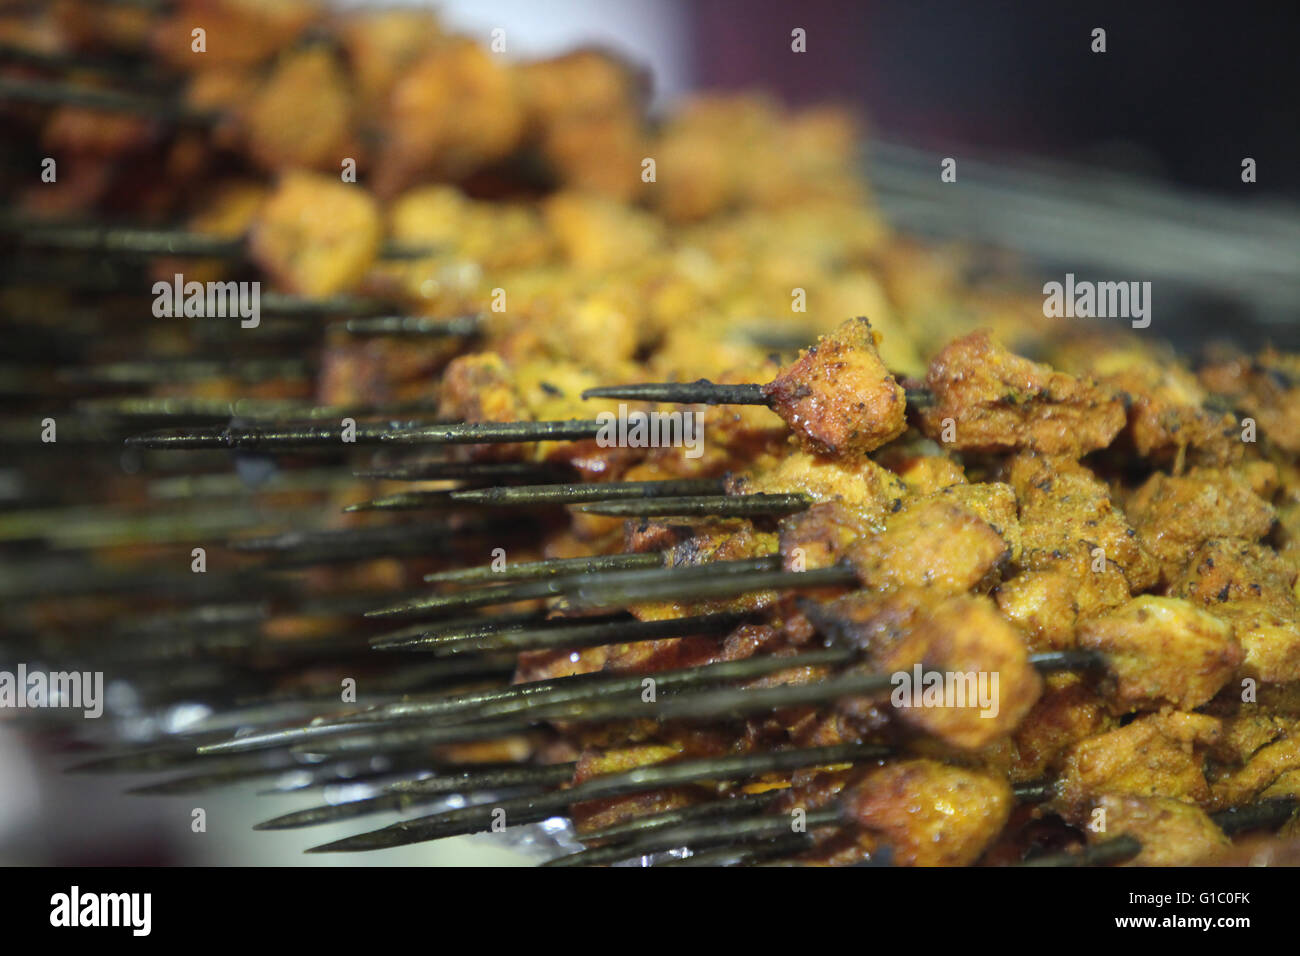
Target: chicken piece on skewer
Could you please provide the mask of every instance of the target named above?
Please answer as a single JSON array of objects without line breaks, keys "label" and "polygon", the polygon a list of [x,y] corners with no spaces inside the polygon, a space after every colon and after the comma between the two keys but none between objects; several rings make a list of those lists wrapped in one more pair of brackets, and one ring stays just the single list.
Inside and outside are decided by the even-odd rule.
[{"label": "chicken piece on skewer", "polygon": [[847,456],[869,452],[898,437],[906,428],[906,395],[881,362],[869,321],[860,317],[845,324],[800,355],[799,359],[763,388],[763,392],[772,402],[772,409],[790,425],[799,441],[811,452]]},{"label": "chicken piece on skewer", "polygon": [[734,476],[729,482],[728,491],[732,494],[768,493],[803,493],[816,502],[837,501],[852,509],[879,529],[883,528],[885,516],[900,509],[908,493],[906,487],[896,475],[865,457],[842,460],[822,457],[799,451],[788,451],[774,462],[766,460],[746,474]]},{"label": "chicken piece on skewer", "polygon": [[388,197],[421,180],[464,177],[478,169],[505,159],[520,145],[525,128],[525,114],[516,79],[506,66],[472,41],[456,39],[444,43],[422,57],[399,79],[391,94],[386,140],[376,160],[376,192]]},{"label": "chicken piece on skewer", "polygon": [[853,170],[857,133],[852,122],[842,113],[832,110],[816,111],[794,119],[786,118],[772,103],[760,97],[713,97],[696,99],[674,115],[653,147],[659,181],[648,197],[667,221],[684,223],[702,220],[737,208],[754,207],[777,209],[824,198],[841,204],[858,202],[863,194]]},{"label": "chicken piece on skewer", "polygon": [[286,173],[260,212],[249,239],[253,260],[270,274],[285,291],[314,296],[326,296],[355,288],[375,260],[381,246],[382,222],[375,202],[365,191],[326,176],[303,172]]},{"label": "chicken piece on skewer", "polygon": [[1220,807],[1238,806],[1263,797],[1297,795],[1296,786],[1300,780],[1300,728],[1293,726],[1282,737],[1259,748],[1242,765],[1214,782],[1214,797]]},{"label": "chicken piece on skewer", "polygon": [[[997,611],[988,598],[964,595],[936,599],[928,591],[908,590],[883,599],[859,592],[836,601],[819,612],[826,617],[823,623],[838,639],[864,650],[867,669],[896,676],[894,708],[899,720],[967,751],[982,748],[1013,732],[1042,692],[1042,680],[1030,664],[1022,637]],[[931,706],[917,706],[914,697],[924,703],[923,688],[914,686],[914,668],[920,666],[924,674],[933,672],[962,681],[965,693]],[[982,683],[986,700],[978,700],[977,687]]]},{"label": "chicken piece on skewer", "polygon": [[998,588],[996,597],[1002,612],[1021,625],[1037,649],[1073,647],[1076,624],[1125,603],[1133,591],[1144,590],[1155,583],[1156,566],[1106,487],[1089,469],[1072,460],[1023,453],[1013,458],[1005,469],[1020,507],[1020,534],[1022,549],[1014,574]]},{"label": "chicken piece on skewer", "polygon": [[1019,528],[1011,489],[1002,484],[974,484],[949,488],[931,497],[907,503],[901,510],[887,518],[885,530],[879,535],[859,538],[846,554],[866,588],[879,591],[920,586],[935,594],[986,591],[998,581],[1004,564],[1013,559]]},{"label": "chicken piece on skewer", "polygon": [[1107,485],[1085,466],[1067,458],[1050,458],[1033,454],[1021,454],[1012,458],[1006,469],[1008,481],[1015,490],[1020,509],[1023,551],[1020,563],[1029,570],[1048,568],[1063,557],[1083,551],[1096,558],[1095,549],[1100,548],[1105,563],[1118,569],[1132,590],[1141,591],[1155,585],[1157,569],[1154,561],[1142,546],[1124,513],[1114,501]]},{"label": "chicken piece on skewer", "polygon": [[1260,469],[1211,469],[1195,468],[1180,477],[1156,472],[1130,498],[1127,509],[1143,547],[1160,562],[1163,580],[1171,581],[1181,572],[1201,545],[1214,538],[1237,538],[1253,541],[1262,538],[1273,527],[1275,512],[1264,496],[1271,494],[1271,483]]},{"label": "chicken piece on skewer", "polygon": [[[279,0],[269,3],[259,0],[181,0],[153,29],[152,48],[161,60],[182,71],[198,70],[227,65],[250,66],[261,62],[292,45],[313,25],[321,22],[322,6],[314,0]],[[193,30],[200,25],[205,32],[203,53],[195,52]]]},{"label": "chicken piece on skewer", "polygon": [[928,437],[961,450],[989,451],[1027,449],[1047,454],[1077,457],[1109,445],[1127,422],[1122,400],[1113,388],[1062,373],[1014,354],[994,342],[986,332],[976,332],[950,343],[931,362],[926,381],[935,401],[920,410],[921,428]]},{"label": "chicken piece on skewer", "polygon": [[1091,809],[1104,813],[1105,827],[1084,827],[1090,843],[1099,842],[1124,835],[1136,838],[1142,846],[1141,852],[1123,866],[1173,866],[1204,865],[1231,846],[1231,842],[1203,809],[1183,801],[1159,797],[1102,794]]},{"label": "chicken piece on skewer", "polygon": [[1208,702],[1232,677],[1245,656],[1229,625],[1185,600],[1142,595],[1113,611],[1079,625],[1078,646],[1105,653],[1115,686],[1109,697],[1111,707],[1118,713],[1169,706],[1187,712]]},{"label": "chicken piece on skewer", "polygon": [[1081,741],[1114,729],[1117,725],[1107,705],[1106,699],[1093,688],[1091,680],[1079,673],[1063,672],[1049,675],[1045,678],[1043,694],[1012,735],[1009,774],[1014,781],[1038,780],[1053,774],[1063,752]]},{"label": "chicken piece on skewer", "polygon": [[891,851],[893,864],[904,866],[955,866],[974,864],[1004,829],[1013,805],[1011,787],[1003,778],[979,770],[948,765],[924,758],[896,761],[866,774],[861,781],[846,788],[840,796],[853,823],[877,837]]},{"label": "chicken piece on skewer", "polygon": [[1230,411],[1213,407],[1215,399],[1190,370],[1182,367],[1172,350],[1126,339],[1118,344],[1092,336],[1085,336],[1052,353],[1071,374],[1087,375],[1128,395],[1128,435],[1138,456],[1179,468],[1186,457],[1196,464],[1221,465],[1240,460],[1244,452],[1240,423]]},{"label": "chicken piece on skewer", "polygon": [[1293,455],[1300,452],[1300,365],[1295,355],[1269,348],[1253,356],[1230,356],[1213,359],[1200,370],[1200,380],[1208,390],[1230,402],[1255,420],[1258,426],[1258,437]]},{"label": "chicken piece on skewer", "polygon": [[347,56],[363,118],[382,125],[387,120],[386,111],[392,89],[409,69],[446,37],[435,13],[431,10],[398,8],[366,11],[343,17],[338,24],[338,37]]},{"label": "chicken piece on skewer", "polygon": [[528,116],[529,138],[537,142],[538,150],[564,185],[581,192],[592,192],[627,203],[644,187],[640,177],[642,159],[650,154],[643,115],[647,79],[616,58],[597,50],[582,49],[551,59],[522,64],[517,70]]},{"label": "chicken piece on skewer", "polygon": [[271,172],[307,169],[338,173],[345,159],[357,159],[359,146],[354,131],[356,109],[348,78],[332,53],[321,46],[285,54],[245,108],[241,111],[246,137],[245,148],[256,164]]},{"label": "chicken piece on skewer", "polygon": [[1169,711],[1143,716],[1122,727],[1083,740],[1068,749],[1060,762],[1059,795],[1050,805],[1069,821],[1087,823],[1087,812],[1096,797],[1105,794],[1174,798],[1212,809],[1215,803],[1205,772],[1206,749],[1217,741],[1222,729],[1220,720],[1203,714]]},{"label": "chicken piece on skewer", "polygon": [[1171,584],[1170,592],[1204,606],[1206,611],[1232,626],[1246,654],[1241,675],[1272,683],[1300,680],[1300,607],[1295,590],[1297,575],[1295,568],[1267,546],[1242,539],[1214,539],[1206,541],[1193,555],[1180,577]]}]

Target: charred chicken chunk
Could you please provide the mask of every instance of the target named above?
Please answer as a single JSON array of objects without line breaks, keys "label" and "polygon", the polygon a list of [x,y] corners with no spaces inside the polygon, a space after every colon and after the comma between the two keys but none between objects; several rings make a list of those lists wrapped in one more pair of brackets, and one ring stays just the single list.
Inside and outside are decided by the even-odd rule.
[{"label": "charred chicken chunk", "polygon": [[1297,575],[1294,567],[1266,546],[1242,539],[1214,539],[1205,542],[1192,557],[1182,574],[1171,586],[1171,592],[1203,605],[1207,611],[1231,625],[1245,651],[1242,675],[1273,683],[1300,680],[1300,605],[1295,590]]},{"label": "charred chicken chunk", "polygon": [[815,503],[837,500],[877,527],[883,527],[885,516],[900,509],[908,490],[896,476],[867,457],[843,461],[820,457],[804,452],[789,452],[773,463],[767,463],[747,474],[735,476],[728,482],[728,492],[734,494],[763,493],[796,493],[808,495]]},{"label": "charred chicken chunk", "polygon": [[932,498],[910,504],[889,518],[882,534],[860,537],[848,550],[848,557],[865,587],[879,592],[912,587],[924,587],[934,594],[958,594],[971,590],[987,580],[1011,553],[1003,537],[989,523],[969,509],[943,498]]},{"label": "charred chicken chunk", "polygon": [[[824,607],[825,626],[837,637],[863,649],[873,670],[894,675],[894,692],[890,699],[900,720],[961,749],[979,749],[1011,733],[1033,706],[1042,690],[1042,680],[1030,664],[1023,640],[987,598],[963,595],[936,599],[926,591],[908,590],[881,600],[859,592]],[[933,696],[937,676],[943,693]],[[921,687],[915,677],[919,666]]]},{"label": "charred chicken chunk", "polygon": [[370,267],[378,253],[383,233],[377,204],[365,192],[326,176],[296,171],[285,176],[262,209],[249,240],[255,260],[288,291],[313,296],[326,296],[353,288]]},{"label": "charred chicken chunk", "polygon": [[1247,475],[1238,470],[1206,469],[1197,468],[1182,476],[1170,476],[1157,471],[1140,487],[1128,503],[1128,511],[1144,548],[1160,562],[1164,578],[1169,581],[1178,574],[1201,545],[1212,538],[1236,538],[1256,540],[1267,534],[1274,521],[1274,510],[1256,491]]},{"label": "charred chicken chunk", "polygon": [[868,452],[898,437],[906,428],[906,395],[882,363],[868,319],[859,318],[846,323],[801,354],[799,359],[763,388],[775,411],[790,425],[799,441],[810,451],[829,455],[850,456]]},{"label": "charred chicken chunk", "polygon": [[1171,349],[1127,340],[1115,345],[1089,336],[1065,349],[1066,369],[1075,374],[1086,374],[1119,390],[1129,398],[1127,432],[1138,455],[1158,461],[1180,460],[1183,455],[1200,464],[1227,463],[1241,458],[1245,447],[1241,439],[1241,427],[1235,416],[1220,406],[1191,371],[1182,366]]},{"label": "charred chicken chunk", "polygon": [[1105,828],[1084,828],[1091,843],[1125,835],[1132,836],[1141,843],[1142,851],[1124,866],[1169,866],[1204,865],[1206,861],[1230,847],[1230,841],[1202,809],[1186,802],[1168,798],[1105,794],[1098,798],[1094,810],[1104,811]]},{"label": "charred chicken chunk", "polygon": [[1270,348],[1255,356],[1231,356],[1208,363],[1200,372],[1200,381],[1210,390],[1243,410],[1256,422],[1258,434],[1286,452],[1293,454],[1300,452],[1300,364],[1294,354],[1285,354]]},{"label": "charred chicken chunk", "polygon": [[1078,646],[1104,652],[1116,686],[1110,703],[1118,713],[1169,706],[1189,711],[1209,701],[1235,672],[1245,655],[1228,625],[1185,600],[1142,595],[1115,610],[1079,625]]},{"label": "charred chicken chunk", "polygon": [[1060,560],[1086,553],[1101,574],[1112,565],[1120,570],[1132,590],[1145,590],[1156,583],[1158,570],[1155,562],[1143,547],[1125,515],[1112,499],[1109,488],[1088,469],[1074,460],[1022,454],[1012,459],[1007,472],[1020,506],[1022,551],[1021,564],[1030,569],[1050,568]]},{"label": "charred chicken chunk", "polygon": [[1013,807],[1011,790],[1005,779],[977,770],[952,766],[928,759],[903,760],[870,772],[860,783],[846,788],[841,797],[848,815],[857,825],[874,834],[891,849],[894,864],[906,866],[943,866],[966,865],[975,862],[1002,830]]},{"label": "charred chicken chunk", "polygon": [[345,75],[331,53],[319,48],[286,55],[249,105],[244,117],[249,152],[260,165],[270,171],[301,169],[339,170],[344,158],[355,158],[356,150],[352,132],[354,113],[353,97]]},{"label": "charred chicken chunk", "polygon": [[378,164],[376,190],[387,196],[425,178],[460,178],[478,168],[505,158],[517,147],[524,130],[524,114],[518,90],[510,71],[487,51],[470,41],[449,41],[424,55],[399,79],[391,94],[388,139]]},{"label": "charred chicken chunk", "polygon": [[1172,711],[1140,717],[1125,726],[1078,742],[1065,753],[1060,778],[1060,794],[1055,806],[1068,820],[1086,820],[1088,807],[1102,794],[1173,797],[1207,807],[1213,803],[1204,768],[1205,748],[1216,741],[1222,728],[1217,718],[1199,714]]},{"label": "charred chicken chunk", "polygon": [[[314,23],[319,22],[323,6],[314,0],[277,0],[271,4],[264,0],[185,0],[168,6],[168,15],[155,28],[152,46],[162,59],[183,70],[204,68],[210,65],[253,65],[292,45]],[[197,24],[205,30],[205,49],[202,55],[194,54],[192,32]]]},{"label": "charred chicken chunk", "polygon": [[1078,673],[1051,674],[1046,678],[1044,692],[1012,736],[1012,778],[1018,780],[1039,779],[1054,771],[1063,752],[1080,741],[1112,729],[1115,723],[1106,706],[1106,702]]},{"label": "charred chicken chunk", "polygon": [[1254,800],[1282,777],[1300,770],[1300,734],[1292,732],[1281,739],[1264,746],[1251,755],[1242,767],[1214,783],[1215,800],[1223,807],[1239,806]]},{"label": "charred chicken chunk", "polygon": [[989,451],[1027,449],[1051,455],[1079,456],[1110,445],[1126,421],[1122,399],[1112,388],[1075,378],[1014,354],[994,342],[986,332],[976,332],[950,343],[931,362],[926,381],[934,401],[920,410],[922,429],[928,437],[960,450]]}]

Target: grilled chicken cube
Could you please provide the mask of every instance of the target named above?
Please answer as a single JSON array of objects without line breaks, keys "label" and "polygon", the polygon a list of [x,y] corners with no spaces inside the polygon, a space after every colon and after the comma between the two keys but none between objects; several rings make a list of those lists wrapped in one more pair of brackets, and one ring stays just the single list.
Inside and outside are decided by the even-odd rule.
[{"label": "grilled chicken cube", "polygon": [[291,172],[283,178],[262,209],[249,239],[254,259],[287,291],[310,296],[326,296],[354,288],[371,266],[381,248],[382,226],[377,204],[366,192],[331,177],[305,172]]},{"label": "grilled chicken cube", "polygon": [[1105,794],[1098,798],[1094,810],[1104,811],[1105,828],[1085,828],[1090,842],[1098,842],[1124,835],[1136,838],[1143,848],[1138,855],[1123,865],[1130,866],[1173,866],[1202,865],[1231,846],[1230,841],[1202,808],[1179,800],[1157,797]]},{"label": "grilled chicken cube", "polygon": [[431,10],[413,9],[379,9],[347,17],[339,23],[339,33],[360,98],[368,116],[378,113],[381,120],[392,89],[406,71],[443,39],[443,33],[437,18]]},{"label": "grilled chicken cube", "polygon": [[1023,449],[1075,457],[1110,445],[1127,421],[1121,397],[1113,389],[1059,372],[1014,354],[994,342],[986,332],[976,332],[950,343],[932,360],[925,380],[934,400],[920,409],[922,429],[927,436],[959,450],[988,451]]},{"label": "grilled chicken cube", "polygon": [[868,319],[859,318],[846,323],[802,353],[798,359],[762,389],[772,403],[772,408],[790,425],[799,441],[812,452],[846,457],[866,453],[898,437],[906,428],[906,395],[882,362]]},{"label": "grilled chicken cube", "polygon": [[1093,574],[1086,562],[1076,562],[1073,570],[1060,561],[1057,566],[1047,570],[1022,572],[1001,583],[993,595],[1002,614],[1021,629],[1029,646],[1036,651],[1067,649],[1075,645],[1075,631],[1082,606],[1096,613],[1118,605],[1129,598],[1127,584],[1116,574],[1104,576]]},{"label": "grilled chicken cube", "polygon": [[338,173],[345,158],[357,159],[357,145],[353,131],[355,116],[354,97],[345,74],[331,52],[318,48],[310,48],[301,52],[288,54],[277,66],[265,84],[261,86],[244,114],[249,153],[260,166],[273,172],[300,169],[313,169]]},{"label": "grilled chicken cube", "polygon": [[1067,820],[1087,820],[1086,809],[1102,794],[1171,797],[1209,807],[1213,801],[1204,766],[1206,748],[1216,742],[1222,729],[1219,719],[1207,715],[1172,711],[1142,716],[1127,725],[1081,741],[1067,751],[1062,762],[1059,796],[1054,806]]},{"label": "grilled chicken cube", "polygon": [[1214,795],[1218,805],[1224,808],[1243,805],[1257,799],[1283,776],[1300,771],[1300,732],[1300,728],[1293,727],[1288,734],[1280,739],[1265,745],[1252,754],[1242,767],[1228,774],[1214,783]]},{"label": "grilled chicken cube", "polygon": [[880,534],[860,537],[848,550],[848,556],[864,586],[875,591],[887,591],[922,586],[935,595],[964,593],[988,581],[1010,554],[1007,543],[991,525],[972,511],[948,500],[933,498],[911,503],[888,519],[885,530]]},{"label": "grilled chicken cube", "polygon": [[778,460],[743,475],[734,476],[728,483],[728,492],[732,494],[768,493],[795,493],[807,495],[815,502],[838,501],[857,512],[866,520],[882,529],[887,515],[900,509],[904,498],[908,493],[906,487],[897,476],[865,457],[848,460],[824,458],[804,452],[790,451]]},{"label": "grilled chicken cube", "polygon": [[509,69],[488,51],[467,40],[448,40],[420,58],[400,77],[391,93],[387,142],[376,164],[376,191],[388,196],[426,178],[461,178],[483,166],[502,160],[519,146],[526,124],[521,94]]},{"label": "grilled chicken cube", "polygon": [[1205,542],[1196,552],[1170,590],[1204,606],[1206,610],[1231,625],[1246,653],[1241,675],[1272,683],[1300,680],[1300,605],[1295,590],[1297,575],[1294,567],[1266,546],[1242,539],[1214,539]]},{"label": "grilled chicken cube", "polygon": [[[211,66],[251,66],[291,46],[314,24],[320,21],[323,6],[316,0],[277,0],[271,4],[263,0],[184,0],[167,6],[167,15],[154,28],[152,46],[160,58],[180,70],[205,69]],[[200,25],[206,32],[205,53],[197,56],[192,48],[192,31]]]},{"label": "grilled chicken cube", "polygon": [[1293,354],[1281,353],[1272,348],[1267,348],[1258,354],[1250,356],[1232,356],[1209,362],[1199,371],[1200,380],[1208,389],[1236,407],[1243,409],[1257,424],[1257,437],[1265,437],[1280,449],[1293,455],[1300,451],[1300,365]]},{"label": "grilled chicken cube", "polygon": [[1063,752],[1080,741],[1115,728],[1115,720],[1109,712],[1104,699],[1077,673],[1063,672],[1047,676],[1042,695],[1012,735],[1012,761],[1010,772],[1013,779],[1022,781],[1042,778],[1054,771]]},{"label": "grilled chicken cube", "polygon": [[1241,439],[1242,428],[1234,415],[1220,406],[1191,371],[1180,365],[1172,351],[1162,346],[1127,339],[1118,344],[1088,336],[1064,350],[1064,369],[1074,374],[1086,374],[1128,395],[1128,434],[1138,455],[1161,462],[1178,461],[1185,457],[1199,464],[1224,464],[1241,459],[1245,446]]},{"label": "grilled chicken cube", "polygon": [[851,821],[879,838],[891,851],[893,864],[905,866],[953,866],[973,864],[1001,832],[1010,815],[1012,804],[1011,787],[1003,778],[974,769],[952,766],[928,759],[911,759],[889,764],[867,774],[860,782],[846,788],[841,797]]},{"label": "grilled chicken cube", "polygon": [[1078,646],[1104,652],[1115,686],[1111,704],[1117,713],[1168,706],[1189,711],[1206,703],[1229,681],[1245,656],[1230,626],[1185,600],[1142,595],[1109,613],[1083,623],[1078,630]]},{"label": "grilled chicken cube", "polygon": [[1047,569],[1064,556],[1084,553],[1119,569],[1132,590],[1145,590],[1156,583],[1158,570],[1155,560],[1148,554],[1125,515],[1111,497],[1110,489],[1086,467],[1069,459],[1022,454],[1012,459],[1007,469],[1009,483],[1014,487],[1019,502],[1023,551],[1021,563],[1029,569]]},{"label": "grilled chicken cube", "polygon": [[[839,638],[863,649],[873,671],[892,674],[895,686],[890,699],[900,720],[959,748],[976,750],[1010,734],[1034,705],[1042,690],[1042,680],[1029,662],[1023,638],[986,597],[963,595],[937,599],[927,591],[912,589],[881,599],[862,593],[850,595],[824,607],[825,625]],[[937,677],[944,691],[937,702],[924,693]],[[921,669],[920,687],[916,678],[916,667]]]},{"label": "grilled chicken cube", "polygon": [[1158,472],[1152,475],[1129,500],[1127,510],[1146,550],[1160,561],[1164,578],[1170,580],[1179,573],[1202,543],[1214,538],[1235,538],[1257,540],[1267,534],[1274,522],[1274,510],[1256,491],[1252,476],[1239,470],[1197,468],[1182,476],[1171,476]]}]

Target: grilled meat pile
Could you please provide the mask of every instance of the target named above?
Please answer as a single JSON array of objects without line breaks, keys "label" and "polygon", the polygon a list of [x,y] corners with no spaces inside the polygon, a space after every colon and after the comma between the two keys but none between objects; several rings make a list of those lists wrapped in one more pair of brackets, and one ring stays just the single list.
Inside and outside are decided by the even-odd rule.
[{"label": "grilled meat pile", "polygon": [[[1300,357],[1275,352],[1178,355],[1150,329],[1050,318],[1014,279],[979,275],[962,249],[927,250],[888,229],[856,171],[859,130],[838,110],[790,113],[759,97],[704,97],[652,122],[639,72],[599,50],[520,64],[416,11],[327,15],[312,3],[184,0],[163,10],[74,1],[0,15],[9,164],[11,281],[1,296],[14,355],[4,431],[13,492],[0,520],[7,611],[2,659],[104,671],[134,688],[128,717],[202,700],[211,716],[96,762],[101,769],[185,769],[163,791],[311,766],[314,782],[373,777],[375,796],[270,822],[284,827],[457,798],[466,802],[322,848],[370,849],[566,816],[587,849],[558,863],[608,863],[688,847],[687,862],[949,865],[1061,862],[1201,863],[1229,857],[1236,832],[1273,828],[1294,839],[1300,784]],[[258,282],[259,314],[210,314],[212,294]]]}]

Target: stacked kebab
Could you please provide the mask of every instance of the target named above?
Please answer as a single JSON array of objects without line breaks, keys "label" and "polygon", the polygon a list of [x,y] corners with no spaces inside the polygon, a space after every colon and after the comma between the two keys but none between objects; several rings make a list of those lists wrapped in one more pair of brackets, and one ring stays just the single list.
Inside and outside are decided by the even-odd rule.
[{"label": "stacked kebab", "polygon": [[[432,812],[321,849],[372,849],[566,816],[587,849],[561,863],[608,863],[689,847],[689,863],[1186,863],[1228,858],[1232,836],[1249,829],[1293,831],[1300,767],[1298,359],[1222,349],[1190,365],[1152,337],[1053,322],[1013,286],[976,276],[964,252],[927,253],[887,231],[855,175],[853,125],[834,111],[790,116],[760,99],[707,99],[651,124],[638,74],[598,51],[521,65],[412,11],[327,17],[311,5],[204,0],[151,8],[79,1],[4,16],[6,124],[11,125],[13,279],[4,318],[20,359],[5,371],[10,496],[0,522],[8,602],[3,659],[102,670],[134,688],[118,717],[142,745],[82,769],[185,771],[144,789],[167,794],[310,767],[310,786],[366,777],[373,794],[267,822],[282,828],[422,805]],[[188,281],[263,281],[266,321],[152,316],[149,290],[179,273]],[[608,446],[600,415],[700,413],[702,448]],[[894,692],[912,674],[969,675],[993,695],[973,706]],[[167,719],[197,700],[210,711],[197,725]]]}]

